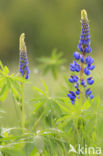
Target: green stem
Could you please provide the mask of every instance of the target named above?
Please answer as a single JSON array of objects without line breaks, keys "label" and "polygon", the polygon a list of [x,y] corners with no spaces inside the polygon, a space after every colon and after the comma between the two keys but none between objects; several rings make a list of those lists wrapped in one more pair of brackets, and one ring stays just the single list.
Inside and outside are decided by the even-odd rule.
[{"label": "green stem", "polygon": [[[81,63],[81,67],[80,76],[80,82],[82,80],[84,71],[84,63]],[[85,53],[82,54],[82,55],[85,60]]]},{"label": "green stem", "polygon": [[[83,79],[84,69],[84,63],[81,63],[81,67],[80,76],[80,86],[81,96],[81,100],[83,96],[83,90],[82,92],[83,86],[81,84],[81,80]],[[85,60],[85,53],[82,54],[82,55]]]},{"label": "green stem", "polygon": [[20,121],[19,123],[20,120],[18,120],[19,118],[19,116],[17,108],[17,104],[15,100],[14,96],[11,98],[13,98],[15,110],[16,111],[16,115],[18,122],[19,126],[20,125]]},{"label": "green stem", "polygon": [[22,91],[22,111],[21,109],[22,113],[22,124],[21,122],[23,130],[24,133],[25,125],[25,114],[24,101],[24,82],[21,83]]},{"label": "green stem", "polygon": [[31,133],[33,131],[34,127],[36,127],[39,122],[43,117],[45,113],[45,112],[44,110],[38,119],[34,124],[31,129]]}]

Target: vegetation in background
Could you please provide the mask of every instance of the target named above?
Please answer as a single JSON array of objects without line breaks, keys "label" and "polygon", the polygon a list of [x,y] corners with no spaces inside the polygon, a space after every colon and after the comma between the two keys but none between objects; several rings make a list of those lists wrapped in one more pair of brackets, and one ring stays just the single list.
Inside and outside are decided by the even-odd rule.
[{"label": "vegetation in background", "polygon": [[49,71],[51,71],[54,78],[56,79],[58,74],[59,69],[60,71],[61,64],[62,66],[65,62],[65,59],[62,58],[63,54],[62,52],[57,53],[57,51],[55,48],[52,52],[51,57],[42,57],[38,59],[38,60],[40,64],[38,68],[42,71],[45,76]]},{"label": "vegetation in background", "polygon": [[[91,31],[92,45],[96,45],[94,47],[100,56],[102,55],[102,39],[103,33],[102,35],[103,20],[102,22],[103,14],[103,0],[98,0],[100,1],[94,0],[93,2],[89,0],[85,1],[81,0],[68,0],[70,1],[64,0],[21,0],[0,0],[0,51],[0,55],[5,65],[8,61],[8,65],[12,59],[15,63],[15,59],[17,62],[18,58],[18,40],[20,33],[25,32],[28,37],[26,41],[30,50],[30,55],[33,59],[33,61],[36,60],[34,56],[38,57],[43,56],[50,56],[49,52],[53,51],[51,50],[55,48],[56,48],[60,51],[64,51],[64,56],[69,58],[68,61],[71,61],[71,55],[74,50],[77,50],[73,48],[75,47],[76,49],[77,42],[79,38],[80,31],[79,12],[82,8],[86,8],[87,9],[90,16],[90,25],[93,29]],[[95,56],[97,55],[95,52]]]}]

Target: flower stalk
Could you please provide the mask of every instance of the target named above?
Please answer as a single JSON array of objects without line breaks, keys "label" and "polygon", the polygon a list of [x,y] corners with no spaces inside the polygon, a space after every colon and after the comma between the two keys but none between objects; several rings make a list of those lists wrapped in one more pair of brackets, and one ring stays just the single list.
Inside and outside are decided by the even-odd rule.
[{"label": "flower stalk", "polygon": [[21,83],[22,91],[22,111],[21,109],[22,113],[22,122],[21,125],[22,123],[23,132],[25,128],[25,113],[24,100],[24,82]]},{"label": "flower stalk", "polygon": [[29,77],[30,69],[29,71],[28,64],[27,51],[24,39],[25,39],[25,35],[23,32],[20,36],[19,44],[20,56],[19,68],[19,72],[20,72],[23,78],[23,80],[21,84],[22,92],[22,96],[21,94],[22,99],[21,106],[22,115],[22,119],[21,124],[24,132],[25,126],[25,112],[24,97],[24,81],[25,83],[24,79],[28,79]]}]

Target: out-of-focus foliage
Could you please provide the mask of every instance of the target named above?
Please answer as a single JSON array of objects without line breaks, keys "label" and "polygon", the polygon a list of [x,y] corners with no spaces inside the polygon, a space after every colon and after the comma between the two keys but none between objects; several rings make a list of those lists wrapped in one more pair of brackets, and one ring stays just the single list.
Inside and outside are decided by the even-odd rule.
[{"label": "out-of-focus foliage", "polygon": [[49,71],[51,71],[55,79],[57,78],[57,75],[59,70],[62,64],[63,65],[65,63],[65,59],[62,58],[63,54],[62,52],[57,53],[57,51],[55,48],[52,52],[51,56],[49,57],[42,57],[38,59],[39,63],[40,63],[39,67],[42,71],[45,76]]}]

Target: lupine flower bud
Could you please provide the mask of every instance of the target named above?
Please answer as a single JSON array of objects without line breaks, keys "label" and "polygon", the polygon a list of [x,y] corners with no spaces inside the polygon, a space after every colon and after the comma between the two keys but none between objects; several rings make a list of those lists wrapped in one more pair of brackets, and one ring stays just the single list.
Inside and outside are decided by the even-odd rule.
[{"label": "lupine flower bud", "polygon": [[89,95],[93,92],[89,89],[91,88],[88,89],[85,91],[86,95]]},{"label": "lupine flower bud", "polygon": [[20,74],[26,78],[24,79],[28,79],[29,77],[30,69],[29,71],[28,64],[27,51],[24,39],[25,38],[25,34],[23,32],[20,37],[20,44],[19,42],[20,46],[19,44],[20,55],[19,68],[19,72],[22,73]]},{"label": "lupine flower bud", "polygon": [[81,80],[81,85],[85,87],[86,87],[86,84],[84,79]]},{"label": "lupine flower bud", "polygon": [[90,85],[92,85],[94,83],[94,79],[93,81],[92,77],[90,77],[87,79],[87,83]]},{"label": "lupine flower bud", "polygon": [[84,69],[84,72],[87,76],[90,75],[90,72],[86,66]]},{"label": "lupine flower bud", "polygon": [[[80,40],[78,45],[79,51],[80,49],[81,55],[79,52],[75,52],[73,53],[73,57],[77,60],[72,62],[74,63],[70,64],[70,69],[73,73],[69,79],[68,79],[70,83],[74,84],[74,91],[69,91],[69,94],[66,95],[70,98],[72,104],[74,104],[77,97],[78,99],[79,97],[79,95],[82,94],[81,88],[83,88],[83,91],[85,91],[85,96],[91,98],[89,99],[93,99],[92,90],[91,92],[90,88],[86,88],[89,86],[87,85],[91,85],[95,82],[94,81],[92,77],[90,77],[85,80],[83,76],[85,75],[88,76],[92,73],[91,72],[95,67],[95,65],[93,65],[94,61],[94,59],[89,56],[86,56],[87,54],[91,52],[90,41],[89,27],[87,13],[85,10],[82,10],[81,13],[81,31]],[[80,77],[75,75],[74,72],[80,73]],[[79,63],[75,62],[78,61]]]},{"label": "lupine flower bud", "polygon": [[69,91],[70,94],[67,94],[70,99],[71,99],[71,103],[74,104],[76,96],[74,92],[73,91]]},{"label": "lupine flower bud", "polygon": [[87,14],[86,10],[82,10],[81,13],[81,25],[82,23],[81,28],[81,34],[79,42],[78,47],[81,52],[90,53],[91,52],[90,41],[89,27]]},{"label": "lupine flower bud", "polygon": [[74,71],[79,72],[80,70],[80,65],[75,61],[73,61],[73,64],[70,64],[70,70],[74,72]]},{"label": "lupine flower bud", "polygon": [[94,59],[89,56],[87,56],[85,60],[87,64],[88,64],[92,65],[90,64],[94,63]]},{"label": "lupine flower bud", "polygon": [[74,52],[76,53],[73,53],[74,58],[77,60],[81,59],[80,58],[80,53],[78,52]]},{"label": "lupine flower bud", "polygon": [[69,78],[69,81],[72,83],[74,83],[78,81],[78,77],[75,75],[76,76],[71,76],[71,78]]},{"label": "lupine flower bud", "polygon": [[77,87],[76,95],[79,95],[80,93],[80,91]]},{"label": "lupine flower bud", "polygon": [[89,98],[92,99],[94,98],[94,95],[89,95]]},{"label": "lupine flower bud", "polygon": [[84,59],[82,55],[80,55],[80,60],[83,64],[85,60]]}]

